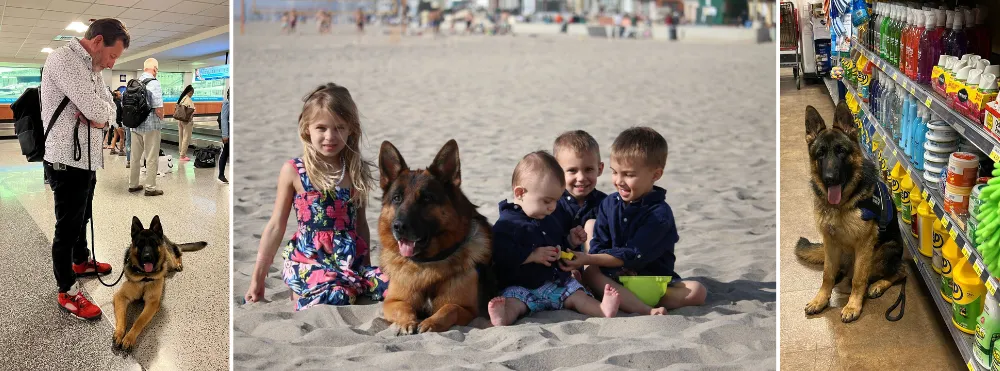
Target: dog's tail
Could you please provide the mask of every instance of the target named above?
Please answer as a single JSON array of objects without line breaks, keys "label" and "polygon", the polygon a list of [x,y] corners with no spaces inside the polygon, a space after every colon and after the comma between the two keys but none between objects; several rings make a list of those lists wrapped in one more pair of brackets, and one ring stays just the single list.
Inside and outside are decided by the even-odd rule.
[{"label": "dog's tail", "polygon": [[812,264],[823,264],[825,260],[825,256],[824,245],[821,243],[813,243],[802,237],[796,243],[795,252],[796,256],[805,261]]},{"label": "dog's tail", "polygon": [[180,250],[186,252],[197,251],[202,249],[207,246],[207,242],[199,241],[200,242],[186,243],[177,245]]}]

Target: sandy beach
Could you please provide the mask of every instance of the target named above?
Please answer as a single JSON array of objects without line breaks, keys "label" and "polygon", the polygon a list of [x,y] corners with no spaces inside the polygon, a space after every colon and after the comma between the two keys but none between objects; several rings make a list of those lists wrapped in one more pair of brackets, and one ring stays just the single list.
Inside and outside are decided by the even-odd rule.
[{"label": "sandy beach", "polygon": [[[405,38],[398,42],[374,29],[361,39],[345,26],[334,29],[334,35],[316,35],[315,23],[300,25],[300,35],[280,35],[278,24],[248,24],[244,35],[234,35],[234,227],[233,277],[234,369],[266,368],[270,369],[358,367],[364,369],[653,369],[774,369],[776,361],[776,230],[775,45],[707,45],[650,41],[614,41],[574,37],[483,37]],[[555,137],[565,130],[584,129],[598,139],[606,165],[612,140],[625,127],[652,126],[667,139],[671,151],[663,177],[657,184],[667,189],[681,238],[676,248],[676,271],[685,278],[703,283],[709,292],[705,306],[672,310],[668,316],[624,316],[610,319],[592,318],[567,310],[532,315],[504,328],[490,328],[486,319],[445,332],[398,337],[381,316],[381,303],[344,307],[322,306],[295,313],[279,269],[283,259],[276,257],[266,280],[265,301],[243,305],[261,233],[272,211],[278,171],[285,161],[302,154],[296,123],[305,93],[326,81],[348,86],[362,114],[365,156],[375,161],[381,141],[392,141],[412,167],[426,167],[447,139],[456,138],[460,148],[464,192],[492,222],[498,217],[497,203],[510,196],[510,176],[516,162],[527,152],[550,148]],[[371,228],[376,228],[381,196],[378,191],[366,211]],[[609,168],[597,183],[600,190],[613,193]],[[284,237],[294,233],[294,216]],[[377,261],[378,241],[372,258]]]}]

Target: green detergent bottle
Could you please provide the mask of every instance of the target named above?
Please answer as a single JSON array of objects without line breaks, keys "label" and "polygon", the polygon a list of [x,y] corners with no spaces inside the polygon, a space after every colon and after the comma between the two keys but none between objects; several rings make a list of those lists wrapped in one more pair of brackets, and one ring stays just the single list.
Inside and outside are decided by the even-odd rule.
[{"label": "green detergent bottle", "polygon": [[987,294],[982,314],[979,316],[976,327],[975,336],[977,344],[974,351],[975,359],[983,369],[991,369],[993,355],[996,350],[994,347],[998,339],[1000,339],[1000,307],[996,298],[991,295]]}]

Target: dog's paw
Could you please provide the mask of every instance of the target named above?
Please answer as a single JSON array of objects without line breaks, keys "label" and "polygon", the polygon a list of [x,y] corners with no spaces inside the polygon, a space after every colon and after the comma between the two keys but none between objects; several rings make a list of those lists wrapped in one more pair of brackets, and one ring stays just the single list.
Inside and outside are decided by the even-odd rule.
[{"label": "dog's paw", "polygon": [[443,332],[447,330],[450,326],[445,325],[438,322],[429,318],[421,322],[419,326],[419,333],[432,332]]},{"label": "dog's paw", "polygon": [[418,323],[415,321],[410,322],[403,324],[399,323],[395,324],[398,325],[397,336],[410,335],[416,333],[418,327]]},{"label": "dog's paw", "polygon": [[120,350],[125,353],[130,353],[134,347],[136,343],[136,336],[130,333],[125,335],[121,341],[119,347]]},{"label": "dog's paw", "polygon": [[175,267],[174,271],[179,272],[183,271],[183,266],[182,264],[179,264]]},{"label": "dog's paw", "polygon": [[842,322],[847,323],[853,322],[859,318],[861,313],[861,305],[854,304],[849,302],[842,310]]},{"label": "dog's paw", "polygon": [[874,284],[868,288],[867,297],[872,299],[881,297],[884,293],[885,292],[885,288],[880,285]]},{"label": "dog's paw", "polygon": [[805,308],[805,314],[810,315],[817,314],[823,311],[829,304],[829,300],[823,300],[820,298],[815,298],[809,302]]}]

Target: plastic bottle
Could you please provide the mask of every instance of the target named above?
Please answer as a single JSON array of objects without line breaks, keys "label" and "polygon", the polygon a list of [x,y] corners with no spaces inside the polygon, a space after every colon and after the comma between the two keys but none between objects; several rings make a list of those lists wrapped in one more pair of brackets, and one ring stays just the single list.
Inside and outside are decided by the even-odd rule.
[{"label": "plastic bottle", "polygon": [[910,129],[911,131],[909,116],[910,118],[910,105],[908,104],[909,96],[900,91],[900,97],[902,100],[900,115],[900,128],[901,136],[898,144],[906,155],[909,156],[909,151]]},{"label": "plastic bottle", "polygon": [[892,4],[885,4],[884,15],[881,21],[879,37],[880,36],[878,52],[881,59],[888,61],[888,56],[887,52],[889,47],[890,39],[889,25],[890,25],[892,17],[892,11],[894,7]]},{"label": "plastic bottle", "polygon": [[[976,15],[976,9],[964,8],[963,13],[964,17],[963,24],[965,28],[966,42],[966,52],[976,54],[976,44],[978,41],[978,34],[975,27]],[[989,53],[984,56],[989,57]]]},{"label": "plastic bottle", "polygon": [[946,54],[960,56],[967,54],[968,41],[963,24],[965,23],[961,11],[954,12],[954,21],[951,27],[951,31],[944,41]]},{"label": "plastic bottle", "polygon": [[921,36],[924,34],[927,27],[926,22],[925,12],[918,10],[914,10],[915,18],[915,24],[908,40],[907,53],[907,61],[908,71],[907,75],[910,79],[915,80],[917,79],[917,72],[919,68],[918,61],[918,54]]},{"label": "plastic bottle", "polygon": [[929,257],[933,257],[934,236],[933,235],[933,225],[936,217],[927,201],[923,201],[917,208],[918,221],[918,230],[919,250],[920,254]]},{"label": "plastic bottle", "polygon": [[937,29],[935,28],[936,18],[935,10],[927,10],[925,18],[925,27],[924,31],[921,35],[917,52],[918,66],[916,81],[922,84],[927,84],[930,82],[931,74],[934,64],[938,62],[938,57],[933,55],[933,38]]},{"label": "plastic bottle", "polygon": [[883,17],[882,11],[883,7],[883,3],[875,3],[873,9],[873,14],[869,24],[869,33],[866,42],[869,49],[877,53],[879,49],[878,41],[881,30],[881,24]]},{"label": "plastic bottle", "polygon": [[957,56],[961,57],[961,54],[951,54],[951,45],[948,39],[951,39],[954,32],[953,27],[955,19],[955,12],[952,10],[946,10],[946,17],[945,30],[942,36],[942,48],[941,50],[942,54],[945,54]]},{"label": "plastic bottle", "polygon": [[977,322],[983,309],[983,298],[986,290],[983,282],[973,268],[971,263],[968,258],[963,256],[959,260],[952,273],[953,279],[952,289],[953,315],[953,324],[960,330],[969,334],[974,334]]},{"label": "plastic bottle", "polygon": [[935,20],[936,24],[934,33],[931,42],[931,50],[930,54],[932,59],[932,63],[936,63],[939,62],[940,55],[944,54],[943,42],[943,38],[946,31],[946,11],[942,8],[935,10]]},{"label": "plastic bottle", "polygon": [[991,369],[994,349],[994,344],[1000,337],[1000,303],[991,295],[984,295],[986,296],[982,314],[979,317],[975,332],[975,336],[977,345],[974,349],[974,357],[979,365],[985,369]]},{"label": "plastic bottle", "polygon": [[905,224],[910,225],[912,220],[912,213],[910,199],[910,194],[914,187],[910,172],[905,172],[905,176],[903,177],[900,185],[901,187],[900,193],[901,209],[900,207],[901,218]]},{"label": "plastic bottle", "polygon": [[911,8],[904,8],[904,12],[903,19],[904,19],[900,33],[900,54],[898,67],[901,72],[905,75],[909,69],[907,64],[908,60],[907,55],[907,46],[913,31],[913,13]]},{"label": "plastic bottle", "polygon": [[903,6],[898,4],[897,9],[897,14],[895,23],[893,29],[892,40],[893,42],[891,51],[892,53],[892,64],[898,68],[899,64],[901,42],[900,41],[902,31],[905,25]]},{"label": "plastic bottle", "polygon": [[977,5],[976,25],[975,27],[977,38],[974,50],[976,54],[986,57],[990,56],[992,44],[992,31],[985,23],[986,17],[987,19],[988,10],[981,5]]},{"label": "plastic bottle", "polygon": [[942,224],[940,219],[935,219],[932,226],[932,267],[937,274],[942,275],[942,263],[943,259],[942,254],[942,248],[947,238],[950,238]]},{"label": "plastic bottle", "polygon": [[961,254],[957,245],[952,238],[948,238],[942,247],[942,264],[941,275],[942,279],[940,293],[944,299],[950,303],[952,302],[953,282],[953,272],[959,261]]},{"label": "plastic bottle", "polygon": [[911,220],[910,229],[911,235],[915,238],[919,238],[919,232],[920,228],[919,207],[924,201],[919,188],[920,187],[914,186],[910,193],[910,210],[911,214],[910,219]]}]

